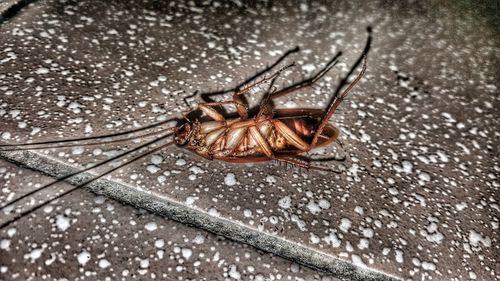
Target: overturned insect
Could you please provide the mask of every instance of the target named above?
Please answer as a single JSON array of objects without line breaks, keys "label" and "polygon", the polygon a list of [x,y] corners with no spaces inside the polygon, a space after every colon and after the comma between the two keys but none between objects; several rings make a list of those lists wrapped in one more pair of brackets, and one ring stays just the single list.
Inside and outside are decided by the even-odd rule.
[{"label": "overturned insect", "polygon": [[[311,169],[333,171],[329,169],[311,165],[311,160],[301,154],[316,148],[325,146],[337,140],[340,131],[330,124],[329,120],[348,93],[363,75],[366,69],[366,59],[363,60],[362,70],[353,82],[337,97],[330,104],[326,110],[301,108],[291,109],[275,109],[272,104],[271,99],[293,93],[302,88],[310,86],[327,73],[337,62],[335,57],[319,72],[315,76],[292,88],[288,88],[278,91],[273,90],[274,82],[283,70],[290,68],[293,64],[286,66],[274,74],[235,93],[231,101],[204,103],[199,104],[197,110],[201,111],[209,120],[191,120],[187,117],[187,122],[174,130],[176,143],[205,158],[237,163],[247,163],[274,160],[284,162],[304,168]],[[242,95],[253,93],[252,89],[263,84],[269,84],[268,90],[266,91],[255,115],[249,116],[247,103],[243,102]],[[236,108],[239,118],[227,119],[213,108],[231,103]]]},{"label": "overturned insect", "polygon": [[[98,144],[112,143],[155,135],[155,139],[132,149],[122,154],[108,159],[96,165],[58,179],[55,183],[102,165],[106,164],[161,142],[167,142],[130,159],[124,164],[113,168],[88,181],[84,182],[44,203],[24,212],[0,225],[4,227],[23,216],[70,192],[143,157],[175,144],[205,158],[234,163],[249,163],[275,160],[308,169],[331,171],[337,171],[310,164],[311,160],[304,154],[315,148],[326,146],[339,139],[339,130],[328,122],[344,99],[364,74],[366,69],[366,56],[371,40],[369,36],[364,52],[341,83],[326,109],[295,108],[291,109],[276,109],[272,102],[276,98],[292,94],[302,89],[313,86],[316,82],[327,74],[337,63],[340,53],[334,57],[319,71],[311,77],[285,88],[278,90],[274,85],[277,78],[287,69],[292,68],[294,64],[284,67],[268,77],[240,88],[233,93],[232,100],[219,102],[206,102],[198,104],[197,108],[184,114],[184,118],[178,120],[178,125],[157,131],[120,139],[106,139],[130,134],[164,125],[166,121],[129,131],[103,136],[19,144],[0,145],[0,152],[5,151],[49,148],[82,145],[81,141],[100,140]],[[250,110],[245,96],[253,94],[264,86],[265,89],[262,99],[255,111]],[[227,118],[215,109],[231,104],[236,110],[236,117]],[[5,205],[0,206],[2,210],[54,183],[51,183],[21,196]],[[343,85],[347,84],[347,79],[362,62],[362,69],[353,81],[342,91]],[[174,139],[168,140],[173,133]]]}]

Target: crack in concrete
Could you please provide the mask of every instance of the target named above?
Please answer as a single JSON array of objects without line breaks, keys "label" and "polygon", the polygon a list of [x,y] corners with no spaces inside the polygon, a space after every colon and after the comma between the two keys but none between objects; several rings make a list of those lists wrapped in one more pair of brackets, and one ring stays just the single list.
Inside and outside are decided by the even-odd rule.
[{"label": "crack in concrete", "polygon": [[[258,231],[249,227],[223,218],[210,215],[202,210],[188,206],[173,200],[154,193],[144,191],[133,186],[102,178],[85,185],[87,189],[94,193],[106,196],[120,202],[132,205],[149,211],[155,214],[220,235],[232,240],[250,245],[258,249],[275,254],[284,258],[328,273],[343,280],[359,281],[363,280],[384,281],[400,279],[372,269],[360,267],[332,256],[282,238]],[[0,151],[0,157],[15,164],[41,173],[57,179],[69,174],[79,172],[77,168],[31,151]],[[97,175],[87,172],[82,172],[64,181],[74,185],[78,185],[94,178]]]},{"label": "crack in concrete", "polygon": [[26,7],[30,4],[39,1],[37,0],[19,0],[21,1],[14,2],[11,6],[6,9],[2,11],[0,11],[0,25],[1,25],[8,20],[16,16],[22,9]]}]

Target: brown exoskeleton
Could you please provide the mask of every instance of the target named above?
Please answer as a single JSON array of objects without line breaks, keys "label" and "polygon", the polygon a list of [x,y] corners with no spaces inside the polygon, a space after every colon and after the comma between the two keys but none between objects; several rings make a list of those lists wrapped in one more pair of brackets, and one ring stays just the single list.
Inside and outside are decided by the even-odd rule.
[{"label": "brown exoskeleton", "polygon": [[[308,159],[302,156],[300,160],[296,157],[317,147],[325,146],[337,140],[340,131],[329,123],[330,118],[352,88],[362,77],[366,69],[366,59],[364,59],[362,69],[358,76],[339,96],[332,100],[326,111],[315,109],[300,108],[292,109],[274,109],[270,100],[290,93],[313,84],[322,77],[337,63],[333,60],[315,76],[294,87],[272,92],[273,86],[275,80],[283,70],[292,66],[293,64],[286,67],[271,76],[244,88],[233,94],[232,101],[201,103],[197,108],[212,120],[196,121],[189,120],[184,125],[174,129],[176,143],[205,158],[222,160],[226,162],[245,163],[275,160],[292,164],[303,168],[333,171],[328,169],[310,165]],[[250,117],[248,113],[248,106],[240,96],[251,93],[253,88],[269,82],[271,86],[265,93],[255,116]],[[226,105],[228,104],[234,105],[240,117],[232,119],[227,119],[212,107]]]}]

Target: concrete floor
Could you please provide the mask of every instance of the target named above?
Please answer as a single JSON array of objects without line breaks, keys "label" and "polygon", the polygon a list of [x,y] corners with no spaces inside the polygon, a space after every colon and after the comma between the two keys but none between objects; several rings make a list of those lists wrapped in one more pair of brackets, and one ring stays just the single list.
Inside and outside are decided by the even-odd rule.
[{"label": "concrete floor", "polygon": [[[0,280],[49,279],[96,280],[172,278],[218,280],[230,279],[319,280],[325,275],[351,280],[400,278],[406,280],[494,280],[499,278],[498,216],[500,115],[499,80],[499,8],[496,2],[473,4],[466,1],[426,4],[390,4],[383,1],[347,1],[334,4],[318,1],[280,3],[212,2],[159,3],[152,1],[37,1],[0,25],[0,141],[12,144],[97,135],[120,132],[166,120],[189,109],[182,100],[196,90],[210,92],[233,87],[273,63],[288,50],[300,45],[302,51],[290,55],[281,65],[294,61],[299,65],[286,73],[277,86],[287,85],[312,75],[340,50],[344,53],[339,64],[315,87],[280,99],[275,106],[325,108],[335,88],[360,56],[367,39],[366,26],[374,29],[366,74],[330,122],[340,128],[343,147],[335,146],[317,154],[340,152],[348,154],[342,175],[299,170],[270,163],[237,165],[202,159],[179,147],[171,146],[122,168],[106,180],[118,183],[108,190],[98,184],[91,190],[180,221],[196,225],[197,229],[93,195],[80,188],[1,230]],[[34,154],[1,153],[3,158],[59,178],[64,167],[87,167],[153,139],[147,137],[123,143],[50,149]],[[0,200],[2,205],[48,182],[49,178],[1,161],[2,185]],[[17,213],[70,187],[59,184],[15,205]],[[121,184],[153,199],[142,203],[115,188]],[[185,219],[175,212],[159,211],[160,202],[168,202],[191,214]],[[282,259],[241,243],[227,242],[201,228],[288,258]],[[296,265],[291,260],[330,272],[324,273]],[[4,208],[3,218],[12,218],[16,211]],[[257,104],[259,96],[248,98],[252,104]],[[163,239],[165,245],[157,248],[156,241]],[[214,99],[228,99],[231,95],[220,95]],[[194,108],[199,99],[190,99]],[[197,244],[200,235],[205,243]],[[89,263],[81,262],[89,255]]]}]

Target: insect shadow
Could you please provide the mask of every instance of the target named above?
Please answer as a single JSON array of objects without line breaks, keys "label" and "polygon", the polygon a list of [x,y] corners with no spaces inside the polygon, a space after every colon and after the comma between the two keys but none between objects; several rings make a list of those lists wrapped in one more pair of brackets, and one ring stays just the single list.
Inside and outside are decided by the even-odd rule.
[{"label": "insect shadow", "polygon": [[[58,183],[123,158],[137,154],[121,164],[77,185],[30,209],[16,213],[10,218],[0,224],[0,229],[6,227],[21,218],[66,195],[82,187],[148,155],[152,154],[172,144],[193,146],[193,135],[203,129],[202,124],[214,124],[209,122],[203,123],[198,122],[202,112],[215,120],[222,118],[225,122],[225,117],[211,106],[221,106],[224,102],[213,102],[213,97],[233,92],[235,96],[249,89],[247,85],[261,76],[269,72],[289,56],[299,51],[298,47],[288,51],[274,63],[231,89],[216,92],[196,93],[183,99],[187,104],[187,99],[198,93],[205,103],[199,105],[199,110],[193,110],[182,118],[173,118],[135,129],[111,134],[70,139],[45,141],[20,144],[6,144],[0,145],[0,157],[3,151],[17,151],[115,143],[151,136],[157,137],[153,140],[139,145],[127,151],[91,166],[63,176],[54,181],[22,195],[0,206],[0,211],[4,211],[32,195]],[[271,160],[275,160],[305,168],[310,168],[309,163],[312,160],[298,154],[306,149],[300,149],[301,144],[295,133],[283,128],[283,124],[291,119],[294,123],[301,118],[309,118],[316,117],[322,114],[321,123],[312,125],[318,126],[308,132],[314,148],[314,143],[329,142],[338,138],[338,133],[334,127],[327,127],[328,120],[350,90],[362,76],[366,68],[366,58],[371,45],[371,28],[367,27],[368,38],[363,52],[347,74],[340,82],[333,94],[327,114],[322,110],[304,109],[294,110],[279,110],[275,112],[279,117],[277,123],[270,123],[284,136],[286,141],[299,148],[294,151],[284,151],[285,154],[293,154],[293,159],[285,156],[257,157],[241,161],[226,157],[214,157],[227,162],[255,162]],[[339,51],[316,75],[293,84],[278,91],[274,89],[274,82],[284,68],[269,77],[253,84],[255,85],[265,80],[270,84],[259,106],[252,109],[244,108],[248,103],[242,99],[230,102],[235,105],[243,123],[247,120],[240,115],[268,118],[272,109],[272,99],[311,86],[334,66],[341,55]],[[262,131],[257,123],[250,123],[250,128],[254,127],[252,136],[261,147],[266,143],[258,142]],[[363,69],[356,79],[348,85],[348,79],[352,74],[363,62]],[[316,161],[340,160],[333,158],[311,159]],[[333,135],[322,135],[323,129],[329,129]],[[161,128],[172,122],[177,122],[175,127]],[[191,147],[198,155],[213,157],[212,155],[205,155]],[[133,135],[150,129],[158,129],[154,131]],[[151,147],[161,141],[167,141],[151,149]],[[166,139],[175,133],[174,141]],[[263,119],[262,124],[271,120]],[[347,84],[347,89],[341,92]],[[225,145],[230,142],[224,141]]]}]

